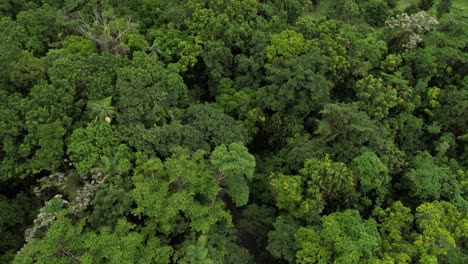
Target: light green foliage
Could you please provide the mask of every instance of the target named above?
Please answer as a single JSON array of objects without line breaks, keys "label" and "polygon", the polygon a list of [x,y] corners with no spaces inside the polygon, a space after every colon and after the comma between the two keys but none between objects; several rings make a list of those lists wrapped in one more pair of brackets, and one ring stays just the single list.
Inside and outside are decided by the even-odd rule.
[{"label": "light green foliage", "polygon": [[71,263],[80,259],[78,254],[83,246],[83,239],[79,236],[83,229],[84,221],[82,221],[77,225],[73,225],[72,221],[65,217],[66,211],[58,211],[57,220],[53,222],[49,229],[47,231],[43,239],[35,238],[30,241],[19,251],[14,260],[13,263],[19,263],[36,263],[40,264],[57,263]]},{"label": "light green foliage", "polygon": [[326,69],[330,79],[334,81],[334,83],[344,80],[349,73],[351,66],[351,64],[347,58],[348,48],[350,44],[350,40],[347,37],[340,34],[340,29],[341,23],[335,20],[322,20],[309,25],[310,37],[315,39],[312,42],[314,46],[318,47],[325,56],[326,60]]},{"label": "light green foliage", "polygon": [[401,64],[402,63],[402,59],[400,55],[390,54],[385,57],[385,60],[381,61],[380,64],[381,69],[388,73],[396,71],[397,69]]},{"label": "light green foliage", "polygon": [[84,57],[92,55],[96,53],[97,52],[95,44],[92,41],[80,36],[68,36],[62,43],[62,48],[72,54],[77,55],[80,57]]},{"label": "light green foliage", "polygon": [[235,44],[239,47],[243,45],[243,40],[251,30],[250,22],[255,19],[257,12],[258,1],[252,0],[240,0],[242,1],[228,0],[224,1],[218,0],[213,1],[191,0],[185,5],[192,11],[191,15],[185,19],[184,23],[187,27],[190,34],[195,36],[195,40],[197,44],[211,40],[218,39],[223,36],[228,41]]},{"label": "light green foliage", "polygon": [[356,82],[355,89],[357,93],[357,96],[361,101],[364,104],[363,107],[370,116],[377,119],[381,119],[388,116],[391,109],[404,101],[400,97],[399,99],[397,90],[393,87],[387,84],[380,78],[375,78],[372,74],[363,79]]},{"label": "light green foliage", "polygon": [[411,243],[412,239],[411,237],[413,221],[414,219],[410,209],[406,207],[399,201],[394,203],[385,210],[379,207],[374,210],[373,215],[379,224],[379,232],[382,238],[382,244],[384,255],[384,259],[390,259],[395,262],[400,263],[410,263],[415,252],[415,250]]},{"label": "light green foliage", "polygon": [[237,206],[243,206],[247,204],[249,196],[248,180],[252,179],[255,168],[255,159],[248,151],[246,147],[238,143],[231,143],[229,146],[221,145],[215,148],[211,155],[210,160],[213,165],[220,175],[218,178],[222,185],[226,184],[227,192]]},{"label": "light green foliage", "polygon": [[329,207],[334,207],[337,200],[342,205],[349,205],[353,203],[357,194],[355,190],[356,179],[352,172],[347,168],[345,164],[338,162],[333,162],[327,154],[324,160],[308,159],[305,161],[304,168],[300,170],[301,176],[272,175],[270,183],[278,208],[289,211],[295,217],[309,221],[322,212],[326,204]]},{"label": "light green foliage", "polygon": [[[331,203],[333,201],[340,200],[342,204],[350,204],[355,198],[356,192],[355,194],[356,180],[355,175],[350,171],[344,163],[332,161],[327,154],[323,160],[311,159],[306,160],[304,164],[304,168],[300,170],[301,175],[307,178],[302,180],[307,183],[307,193],[312,196],[316,195],[320,193],[324,200]],[[330,203],[328,206],[332,206]]]},{"label": "light green foliage", "polygon": [[447,259],[449,253],[460,256],[458,261],[466,260],[466,252],[462,241],[466,241],[468,232],[468,218],[466,212],[460,212],[452,203],[435,201],[430,203],[424,203],[417,208],[415,218],[419,233],[414,242],[420,262],[429,263],[435,263],[442,262]]},{"label": "light green foliage", "polygon": [[85,248],[90,250],[81,256],[82,263],[86,264],[99,263],[136,263],[137,260],[141,253],[140,249],[143,241],[143,235],[133,231],[134,225],[124,220],[119,220],[114,230],[108,227],[101,228],[98,233],[90,233],[83,236],[84,241],[83,242]]},{"label": "light green foliage", "polygon": [[164,29],[159,28],[151,31],[149,35],[154,38],[154,42],[151,48],[155,50],[160,57],[169,63],[174,62],[182,72],[187,71],[189,67],[193,67],[197,62],[199,57],[202,52],[202,48],[199,44],[195,43],[195,38],[187,35],[183,32],[172,28]]},{"label": "light green foliage", "polygon": [[268,46],[266,50],[266,55],[267,59],[271,62],[280,61],[280,62],[288,59],[293,58],[306,53],[310,50],[311,43],[305,39],[302,34],[291,30],[285,30],[278,34],[273,35],[271,38],[271,45]]},{"label": "light green foliage", "polygon": [[173,247],[162,244],[158,237],[152,237],[147,240],[146,245],[142,248],[139,249],[141,250],[140,257],[138,263],[142,264],[149,263],[153,263],[162,264],[171,263],[170,259],[173,253]]},{"label": "light green foliage", "polygon": [[322,216],[322,221],[321,228],[309,227],[301,227],[295,235],[298,250],[296,256],[298,263],[361,263],[370,262],[376,257],[380,249],[381,242],[381,238],[377,230],[377,223],[373,220],[363,220],[357,210],[345,210],[347,211],[333,213],[327,216]]},{"label": "light green foliage", "polygon": [[[149,160],[137,155],[137,161],[139,165],[136,169],[132,178],[135,187],[130,194],[138,207],[131,212],[136,215],[146,215],[154,217],[159,231],[165,233],[170,233],[174,226],[171,220],[178,214],[178,209],[184,207],[181,201],[175,203],[167,198],[169,190],[169,183],[159,179],[164,177],[164,168],[162,162],[158,159],[154,158]],[[174,199],[179,197],[174,197]]]},{"label": "light green foliage", "polygon": [[303,216],[300,211],[305,211],[305,214],[309,214],[314,210],[320,213],[324,206],[320,203],[316,205],[317,201],[321,202],[321,196],[304,199],[302,192],[302,188],[301,176],[274,175],[270,182],[275,199],[276,205],[279,209],[287,210],[297,216]]},{"label": "light green foliage", "polygon": [[73,131],[68,146],[67,152],[73,160],[75,166],[79,173],[89,173],[96,164],[103,156],[112,157],[117,149],[118,147],[118,141],[110,125],[106,123],[89,123],[86,128],[79,128]]},{"label": "light green foliage", "polygon": [[[185,150],[179,149],[174,155],[163,164],[160,160],[155,158],[147,159],[142,156],[136,162],[140,164],[136,169],[132,180],[136,186],[132,191],[132,196],[138,207],[132,211],[134,215],[145,215],[151,217],[150,221],[152,225],[156,225],[158,231],[168,234],[172,232],[178,220],[183,216],[179,214],[183,212],[188,222],[195,231],[206,232],[216,223],[220,221],[226,221],[228,226],[231,222],[230,215],[222,209],[222,203],[216,200],[216,196],[220,189],[216,181],[216,174],[208,168],[206,162],[203,158],[205,152],[199,151],[192,154]],[[195,200],[195,196],[199,196],[199,199]]]},{"label": "light green foliage", "polygon": [[181,254],[183,255],[175,262],[180,263],[188,264],[193,263],[208,264],[212,264],[214,263],[212,259],[210,258],[208,249],[206,248],[207,238],[205,235],[201,235],[193,244],[187,244],[187,246],[183,248]]},{"label": "light green foliage", "polygon": [[188,7],[193,10],[192,16],[184,21],[187,27],[189,32],[196,35],[195,43],[202,43],[209,40],[212,40],[223,33],[224,25],[228,25],[229,17],[225,14],[221,14],[210,8],[206,8],[204,1],[191,0],[187,4]]}]

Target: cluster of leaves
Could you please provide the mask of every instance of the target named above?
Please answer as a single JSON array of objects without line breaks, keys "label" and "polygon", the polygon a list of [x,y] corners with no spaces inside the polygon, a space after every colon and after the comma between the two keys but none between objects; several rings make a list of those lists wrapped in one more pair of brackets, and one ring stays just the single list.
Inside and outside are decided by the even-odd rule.
[{"label": "cluster of leaves", "polygon": [[29,263],[468,263],[468,96],[468,26],[463,1],[420,1],[402,13],[399,0],[273,1],[243,0],[135,0],[27,1],[17,0],[0,3],[0,234],[0,262]]}]

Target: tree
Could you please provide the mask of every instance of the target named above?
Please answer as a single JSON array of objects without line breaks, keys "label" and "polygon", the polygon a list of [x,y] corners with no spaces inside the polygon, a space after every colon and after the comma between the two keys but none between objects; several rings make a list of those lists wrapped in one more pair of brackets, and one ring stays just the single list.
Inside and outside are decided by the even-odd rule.
[{"label": "tree", "polygon": [[346,21],[351,21],[355,19],[359,16],[360,12],[361,11],[359,6],[355,0],[338,0],[340,1],[327,2],[323,3],[326,5],[327,9],[327,15],[331,17]]},{"label": "tree", "polygon": [[319,193],[322,198],[326,201],[327,207],[336,206],[339,208],[348,206],[353,203],[356,195],[355,191],[356,181],[356,177],[347,167],[344,163],[332,161],[327,154],[323,160],[311,159],[306,160],[304,164],[304,168],[300,170],[301,175],[307,178],[303,180],[307,183],[307,193],[310,195],[315,195]]},{"label": "tree", "polygon": [[375,132],[379,130],[381,134],[384,129],[379,129],[378,124],[375,120],[371,120],[367,113],[360,111],[356,103],[352,103],[350,104],[329,104],[325,105],[322,111],[322,119],[319,123],[315,133],[328,145],[333,143],[332,155],[337,155],[339,160],[348,161],[355,157],[359,154],[359,148],[365,144],[374,145],[380,145],[379,139]]},{"label": "tree", "polygon": [[21,89],[28,90],[45,78],[46,66],[44,59],[37,58],[30,53],[23,51],[19,56],[19,58],[14,62],[10,64],[11,69],[10,72],[10,81],[16,86]]},{"label": "tree", "polygon": [[[136,30],[138,23],[133,22],[130,18],[124,19],[120,18],[112,20],[104,14],[99,12],[97,8],[93,8],[89,18],[81,14],[78,20],[80,24],[78,31],[85,36],[95,42],[103,51],[111,53],[115,55],[125,55],[129,50],[129,46],[133,45],[142,48],[146,45],[144,38],[138,36]],[[135,41],[141,43],[131,43]],[[124,43],[126,39],[128,43]]]},{"label": "tree", "polygon": [[389,259],[401,263],[410,263],[415,254],[415,247],[411,244],[413,240],[413,224],[414,218],[409,208],[404,206],[399,200],[385,210],[379,207],[376,207],[373,212],[374,217],[378,223],[379,232],[382,238],[383,255],[384,255],[383,259]]},{"label": "tree", "polygon": [[364,105],[363,107],[370,116],[377,119],[381,119],[389,115],[389,110],[401,103],[404,101],[400,98],[398,98],[398,94],[397,90],[389,85],[385,85],[383,80],[380,78],[375,78],[372,74],[363,79],[356,82],[355,89],[357,93],[357,96]]},{"label": "tree", "polygon": [[331,262],[342,263],[357,263],[369,261],[375,261],[380,250],[381,238],[377,230],[377,224],[373,219],[363,220],[357,210],[348,210],[341,212],[336,212],[321,218],[321,227],[300,227],[295,236],[297,247],[296,259],[298,263],[327,263]]},{"label": "tree", "polygon": [[391,38],[389,41],[389,46],[393,49],[398,51],[403,50],[408,50],[416,46],[422,39],[423,34],[433,29],[438,23],[438,21],[428,15],[423,11],[421,11],[414,14],[410,14],[404,13],[396,16],[385,22],[386,26],[392,31]]},{"label": "tree", "polygon": [[448,13],[450,10],[452,6],[452,1],[450,0],[440,0],[437,6],[437,17],[440,18],[444,13]]},{"label": "tree", "polygon": [[152,230],[168,235],[174,232],[180,221],[184,221],[196,232],[207,232],[219,221],[229,226],[232,224],[230,214],[223,210],[223,203],[215,199],[221,188],[217,183],[215,172],[211,171],[203,158],[206,152],[198,151],[192,154],[186,150],[180,149],[163,164],[158,158],[148,158],[142,155],[137,155],[137,165],[132,180],[135,185],[131,195],[137,206],[132,212],[135,216],[148,216],[149,218],[146,222],[148,233]]},{"label": "tree", "polygon": [[236,120],[222,111],[208,104],[194,104],[187,109],[182,120],[185,125],[189,125],[199,131],[203,137],[203,140],[209,144],[213,148],[222,144],[228,144],[236,142],[247,143],[250,139],[247,129],[243,126],[242,122]]},{"label": "tree", "polygon": [[183,253],[182,257],[178,258],[175,259],[177,259],[177,263],[184,263],[188,264],[191,263],[210,264],[214,264],[213,260],[209,257],[208,252],[209,252],[206,246],[207,241],[207,237],[202,235],[198,239],[195,244],[189,244],[184,248],[182,249]]},{"label": "tree", "polygon": [[230,145],[226,146],[222,144],[216,147],[212,153],[210,159],[210,161],[218,172],[217,179],[222,185],[226,185],[227,191],[231,198],[237,206],[242,206],[246,205],[249,199],[249,195],[248,180],[252,180],[255,167],[255,158],[249,153],[247,148],[238,143],[231,143]]},{"label": "tree", "polygon": [[413,244],[417,250],[419,261],[427,263],[435,263],[447,261],[454,263],[461,263],[467,260],[466,255],[466,244],[462,241],[466,241],[467,227],[467,222],[466,213],[460,212],[452,203],[435,201],[430,203],[424,203],[417,208],[415,218],[419,233]]},{"label": "tree", "polygon": [[300,170],[301,176],[289,176],[281,174],[273,174],[270,179],[270,184],[276,204],[279,209],[288,211],[290,215],[308,222],[313,222],[317,216],[321,214],[324,209],[331,210],[334,208],[345,208],[353,204],[357,197],[355,189],[356,182],[355,177],[345,164],[338,162],[333,162],[327,154],[324,160],[308,159],[305,161],[304,168]]},{"label": "tree", "polygon": [[390,178],[388,168],[379,158],[374,152],[365,152],[353,159],[351,166],[352,170],[355,172],[358,183],[358,188],[362,196],[363,203],[370,205],[374,201],[375,204],[380,206],[384,202],[390,188]]},{"label": "tree", "polygon": [[56,23],[57,19],[58,9],[49,5],[44,5],[39,7],[35,7],[23,10],[17,14],[16,19],[17,22],[24,27],[27,35],[27,39],[24,43],[26,49],[33,52],[35,54],[45,54],[48,49],[50,44],[58,41],[58,36],[61,29],[60,23]]},{"label": "tree", "polygon": [[370,0],[364,7],[364,15],[366,22],[373,26],[380,27],[384,25],[384,23],[388,17],[389,16],[389,12],[388,7],[386,2],[382,0]]},{"label": "tree", "polygon": [[283,259],[293,264],[295,257],[295,252],[297,251],[297,247],[295,242],[295,238],[294,234],[300,229],[300,223],[293,218],[286,215],[280,215],[276,220],[273,225],[273,229],[268,234],[268,245],[266,249],[272,256],[278,259]]},{"label": "tree", "polygon": [[426,11],[430,9],[433,5],[434,4],[434,0],[420,0],[418,3],[418,7],[422,10]]},{"label": "tree", "polygon": [[108,96],[110,97],[103,98],[102,100],[92,100],[87,103],[87,107],[89,112],[90,117],[95,117],[94,120],[95,122],[99,120],[101,122],[106,121],[104,122],[110,123],[111,121],[111,117],[117,113],[116,108],[111,106],[112,96]]},{"label": "tree", "polygon": [[[135,263],[139,260],[141,256],[144,238],[142,234],[133,231],[134,225],[124,220],[119,220],[113,230],[109,227],[103,226],[97,233],[90,232],[82,236],[84,249],[88,251],[79,257],[83,263],[103,263],[107,262],[118,263]],[[170,247],[164,246],[154,253],[163,253],[170,252]],[[167,262],[169,260],[167,255],[161,258],[165,257]]]},{"label": "tree", "polygon": [[154,56],[148,55],[142,52],[135,52],[131,61],[128,66],[118,69],[117,74],[115,105],[119,110],[117,121],[122,128],[130,126],[130,127],[143,124],[146,128],[150,128],[157,124],[161,125],[176,118],[181,118],[177,114],[177,107],[186,107],[188,102],[188,90],[182,78],[174,67],[170,68],[166,68],[160,61],[156,60]]},{"label": "tree", "polygon": [[408,182],[408,186],[410,190],[410,195],[422,201],[438,200],[443,197],[448,198],[455,193],[445,190],[448,186],[444,187],[446,182],[449,182],[453,180],[454,176],[447,167],[438,166],[435,162],[432,156],[427,153],[422,153],[417,155],[412,162],[412,168],[404,175]]}]

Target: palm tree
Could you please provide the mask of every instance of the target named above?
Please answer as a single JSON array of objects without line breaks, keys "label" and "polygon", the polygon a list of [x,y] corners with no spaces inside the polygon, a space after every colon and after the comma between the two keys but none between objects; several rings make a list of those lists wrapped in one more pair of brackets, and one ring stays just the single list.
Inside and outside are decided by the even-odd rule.
[{"label": "palm tree", "polygon": [[108,123],[112,122],[111,121],[111,116],[116,114],[117,113],[117,109],[111,105],[112,100],[112,96],[110,96],[99,100],[90,100],[87,105],[87,108],[91,117],[94,118],[95,122],[100,121],[104,121]]}]

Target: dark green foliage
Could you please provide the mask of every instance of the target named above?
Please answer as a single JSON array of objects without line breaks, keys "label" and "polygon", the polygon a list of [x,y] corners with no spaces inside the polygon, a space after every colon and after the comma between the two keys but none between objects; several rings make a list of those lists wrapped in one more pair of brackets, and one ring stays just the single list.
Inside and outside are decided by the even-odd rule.
[{"label": "dark green foliage", "polygon": [[406,8],[405,8],[403,12],[405,13],[412,14],[418,13],[420,10],[416,4],[411,4],[411,5]]},{"label": "dark green foliage", "polygon": [[[427,153],[423,153],[416,156],[412,162],[412,169],[408,171],[405,175],[408,180],[408,186],[410,190],[410,195],[423,201],[439,200],[443,194],[447,195],[451,195],[455,194],[452,189],[451,191],[445,190],[447,188],[451,188],[448,182],[452,182],[453,176],[448,168],[439,166],[435,164],[433,158]],[[449,198],[448,196],[443,198]]]},{"label": "dark green foliage", "polygon": [[434,0],[420,0],[418,3],[418,7],[422,10],[423,10],[427,11],[428,10],[433,6],[434,2]]},{"label": "dark green foliage", "polygon": [[0,233],[2,234],[3,238],[0,244],[0,262],[9,263],[14,257],[14,256],[24,243],[24,238],[23,233],[25,230],[25,224],[28,219],[27,214],[30,209],[28,197],[22,193],[20,193],[14,199],[10,199],[0,194]]},{"label": "dark green foliage", "polygon": [[467,263],[468,247],[468,77],[468,30],[465,1],[339,0],[332,1],[304,0],[133,0],[0,0],[0,214],[0,263],[233,263]]},{"label": "dark green foliage", "polygon": [[364,9],[365,15],[364,15],[366,22],[373,26],[380,27],[384,25],[384,23],[388,17],[389,16],[389,12],[388,8],[387,3],[381,0],[371,0],[365,5]]},{"label": "dark green foliage", "polygon": [[387,4],[389,8],[395,8],[397,4],[400,0],[385,0],[385,1]]},{"label": "dark green foliage", "polygon": [[437,17],[439,18],[444,14],[449,12],[452,6],[452,1],[450,0],[440,0],[437,6]]},{"label": "dark green foliage", "polygon": [[89,219],[89,223],[95,228],[102,226],[114,226],[116,220],[129,213],[131,209],[131,205],[132,201],[128,193],[125,189],[118,189],[109,185],[108,187],[104,188],[97,192],[93,200],[90,205],[93,207],[93,211]]},{"label": "dark green foliage", "polygon": [[294,235],[300,227],[299,223],[295,220],[287,216],[279,216],[273,225],[273,229],[268,233],[268,241],[267,251],[274,257],[278,259],[284,259],[290,262],[294,262],[296,249],[296,245]]},{"label": "dark green foliage", "polygon": [[237,121],[233,118],[222,111],[213,107],[208,104],[198,104],[190,106],[186,111],[186,115],[183,119],[185,124],[193,127],[201,133],[203,139],[212,147],[224,144],[229,144],[235,142],[247,143],[249,140],[249,136],[247,131],[240,121]]}]

